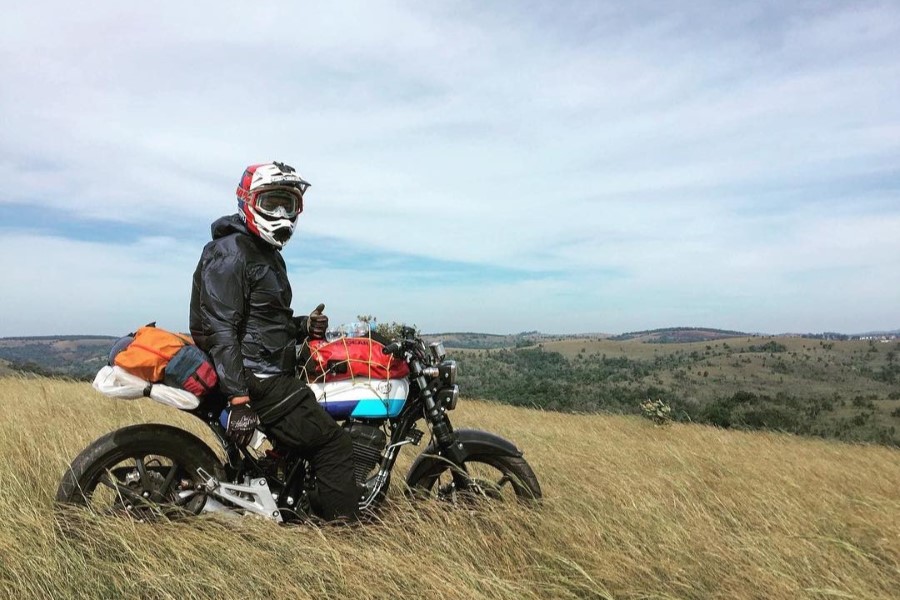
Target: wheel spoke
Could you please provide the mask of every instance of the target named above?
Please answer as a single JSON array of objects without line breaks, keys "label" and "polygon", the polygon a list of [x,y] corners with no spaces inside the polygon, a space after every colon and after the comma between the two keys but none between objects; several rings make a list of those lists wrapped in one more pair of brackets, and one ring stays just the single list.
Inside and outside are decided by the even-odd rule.
[{"label": "wheel spoke", "polygon": [[471,481],[466,464],[464,463],[461,465],[450,465],[450,472],[454,486],[458,489],[464,489],[469,485]]},{"label": "wheel spoke", "polygon": [[117,487],[110,481],[108,476],[104,475],[98,478],[98,483],[103,485],[113,490],[113,491],[117,491]]},{"label": "wheel spoke", "polygon": [[151,487],[151,483],[147,473],[146,466],[144,462],[146,456],[141,456],[139,457],[135,457],[135,465],[139,473],[141,486],[145,490],[149,490]]},{"label": "wheel spoke", "polygon": [[112,481],[110,477],[110,473],[108,472],[98,479],[98,483],[102,484],[114,491],[118,495],[120,500],[127,499],[133,503],[145,501],[144,499],[126,486],[117,481]]},{"label": "wheel spoke", "polygon": [[430,490],[436,498],[453,503],[476,503],[482,501],[495,501],[504,502],[515,498],[522,499],[532,496],[529,489],[525,486],[515,468],[509,465],[501,458],[478,457],[467,461],[462,465],[453,465],[445,464],[443,469],[432,479],[423,481],[419,487]]},{"label": "wheel spoke", "polygon": [[173,483],[176,474],[179,468],[178,464],[173,462],[167,475],[156,495],[157,501],[164,501]]},{"label": "wheel spoke", "polygon": [[201,481],[196,472],[203,470],[223,476],[220,472],[221,463],[202,442],[186,432],[161,425],[142,425],[122,429],[118,435],[102,438],[93,445],[90,460],[76,460],[59,485],[57,496],[60,502],[83,506],[95,513],[148,521],[164,520],[200,513],[207,495],[197,488]]}]

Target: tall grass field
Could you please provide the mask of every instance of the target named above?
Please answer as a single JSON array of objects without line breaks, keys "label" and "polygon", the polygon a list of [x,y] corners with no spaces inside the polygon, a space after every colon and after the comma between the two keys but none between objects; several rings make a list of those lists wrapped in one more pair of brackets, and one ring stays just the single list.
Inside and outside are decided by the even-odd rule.
[{"label": "tall grass field", "polygon": [[107,431],[138,422],[164,422],[184,427],[213,443],[200,421],[147,400],[118,402],[99,395],[86,383],[11,376],[0,378],[0,598],[144,598],[148,599],[253,598],[434,598],[521,599],[541,598],[692,599],[900,598],[900,451],[882,446],[853,445],[774,434],[727,431],[696,425],[657,426],[639,417],[557,414],[462,399],[453,424],[498,432],[522,448],[542,483],[545,498],[538,507],[503,504],[473,509],[404,498],[401,476],[417,449],[408,447],[379,522],[357,527],[282,526],[253,518],[201,517],[169,523],[148,524],[55,507],[53,499],[61,473],[82,448]]}]

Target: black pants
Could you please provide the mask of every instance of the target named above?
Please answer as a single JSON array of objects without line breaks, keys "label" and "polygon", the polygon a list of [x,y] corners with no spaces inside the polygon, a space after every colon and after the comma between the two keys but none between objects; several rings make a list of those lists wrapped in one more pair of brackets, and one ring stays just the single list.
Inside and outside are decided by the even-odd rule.
[{"label": "black pants", "polygon": [[309,461],[316,474],[318,493],[313,496],[314,508],[319,516],[327,520],[342,518],[355,519],[358,515],[358,505],[360,494],[354,476],[351,438],[317,402],[313,393],[303,382],[291,376],[276,376],[260,379],[248,372],[247,377],[251,401],[264,427],[278,442],[298,451]]}]

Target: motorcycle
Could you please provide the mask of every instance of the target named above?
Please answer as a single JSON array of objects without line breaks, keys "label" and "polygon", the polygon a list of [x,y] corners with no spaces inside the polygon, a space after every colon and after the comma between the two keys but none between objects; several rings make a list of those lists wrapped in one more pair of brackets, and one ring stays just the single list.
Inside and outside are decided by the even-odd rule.
[{"label": "motorcycle", "polygon": [[[512,442],[486,431],[453,428],[448,414],[458,405],[457,362],[447,359],[442,342],[427,345],[412,329],[405,328],[398,339],[383,347],[383,353],[406,363],[409,372],[404,379],[377,379],[358,381],[308,382],[321,406],[351,435],[355,477],[361,491],[360,510],[371,511],[385,502],[398,455],[403,446],[419,445],[425,433],[417,426],[421,420],[431,432],[431,441],[415,459],[405,476],[406,492],[412,496],[460,503],[486,499],[531,502],[542,498],[538,479],[521,452]],[[278,522],[301,521],[311,516],[311,499],[316,492],[316,477],[309,463],[298,453],[270,439],[271,447],[260,453],[266,432],[258,431],[247,445],[239,446],[227,437],[218,419],[226,401],[215,393],[205,396],[200,405],[188,412],[206,423],[223,449],[224,461],[200,438],[182,429],[162,424],[131,425],[107,434],[94,441],[75,458],[59,484],[56,498],[60,503],[87,506],[98,512],[126,513],[137,518],[218,512],[255,515]]]}]

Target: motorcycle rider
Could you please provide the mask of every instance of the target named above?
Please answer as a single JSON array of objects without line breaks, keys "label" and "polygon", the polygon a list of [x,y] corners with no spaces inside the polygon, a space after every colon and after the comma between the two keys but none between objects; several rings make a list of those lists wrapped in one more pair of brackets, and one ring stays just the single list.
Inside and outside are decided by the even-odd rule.
[{"label": "motorcycle rider", "polygon": [[210,355],[217,369],[220,389],[229,400],[220,420],[231,439],[245,445],[260,422],[278,442],[301,451],[316,472],[318,495],[311,499],[318,515],[327,520],[357,518],[359,494],[353,472],[351,437],[318,404],[312,391],[296,377],[296,344],[307,339],[323,339],[328,323],[321,304],[308,316],[294,317],[291,306],[292,294],[281,250],[293,233],[303,206],[303,196],[309,185],[293,168],[278,161],[248,166],[237,188],[238,214],[220,218],[212,224],[212,241],[206,244],[194,274],[190,310],[190,330],[196,344]]}]

